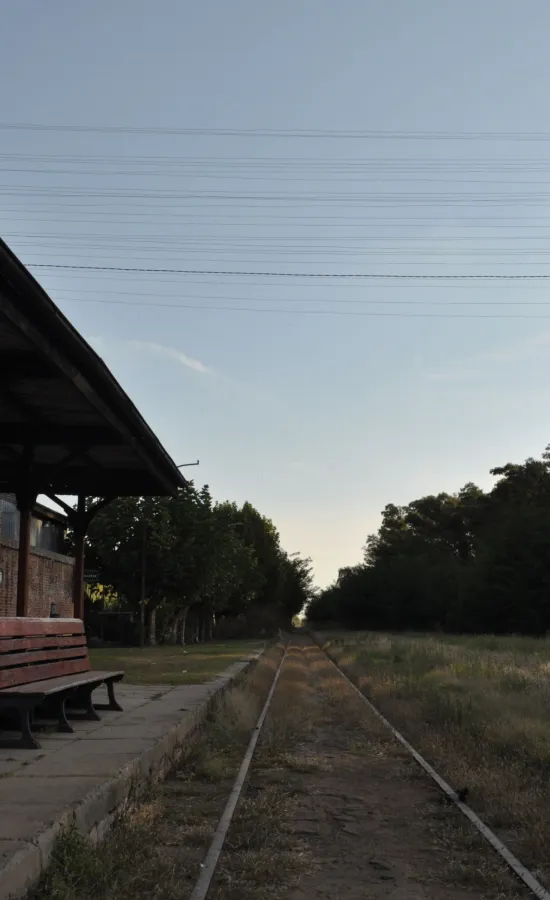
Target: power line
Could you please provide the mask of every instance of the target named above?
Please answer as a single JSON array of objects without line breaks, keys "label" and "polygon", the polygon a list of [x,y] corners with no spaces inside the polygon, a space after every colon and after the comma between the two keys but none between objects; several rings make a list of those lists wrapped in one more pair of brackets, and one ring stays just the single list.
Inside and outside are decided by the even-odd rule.
[{"label": "power line", "polygon": [[[125,220],[113,220],[111,210],[106,208],[95,211],[85,208],[61,206],[55,207],[49,204],[37,207],[2,207],[0,214],[26,212],[26,217],[16,219],[6,216],[11,221],[52,221],[62,223],[57,216],[75,212],[87,215],[85,220],[64,219],[63,222],[88,222],[90,216],[107,216],[109,222],[115,221],[119,224],[139,224],[145,219],[159,218],[168,219],[176,219],[185,224],[197,224],[225,226],[230,223],[266,227],[273,222],[281,222],[280,228],[304,222],[300,227],[336,227],[333,222],[343,223],[337,227],[361,227],[372,225],[379,227],[392,227],[397,225],[425,227],[433,223],[446,228],[465,227],[479,228],[489,226],[497,228],[528,228],[546,228],[550,225],[538,225],[534,223],[550,221],[549,215],[509,216],[484,216],[468,217],[453,215],[447,219],[439,214],[423,216],[374,217],[314,214],[298,216],[288,214],[259,216],[250,220],[245,216],[224,213],[223,221],[217,216],[213,218],[207,213],[192,214],[150,211],[142,212],[130,223]],[[143,204],[136,204],[126,212],[119,207],[116,214],[125,216],[136,215],[136,207],[142,208]],[[42,219],[35,219],[35,213],[48,213],[54,218]],[[258,214],[274,207],[257,207]],[[155,210],[174,208],[156,205]],[[513,222],[515,225],[502,225],[501,222]],[[266,219],[266,225],[260,220]],[[329,222],[330,226],[323,223]]]},{"label": "power line", "polygon": [[180,274],[267,277],[322,278],[398,279],[417,280],[545,280],[550,278],[550,274],[450,274],[446,275],[432,274],[339,273],[263,272],[162,268],[107,266],[65,264],[26,263],[29,267],[50,269],[100,271],[130,272]]},{"label": "power line", "polygon": [[[478,264],[517,268],[530,268],[535,264],[540,268],[550,266],[549,251],[542,251],[514,249],[507,253],[506,249],[486,251],[427,251],[402,248],[402,250],[370,249],[351,251],[334,251],[334,255],[340,257],[332,259],[326,256],[326,249],[297,251],[281,249],[277,259],[272,255],[260,256],[265,250],[251,248],[247,252],[237,249],[202,249],[198,248],[182,249],[175,248],[171,256],[167,256],[158,248],[145,247],[133,249],[126,247],[118,249],[113,253],[106,253],[103,247],[89,247],[90,253],[85,252],[86,248],[80,248],[75,252],[63,251],[63,258],[102,260],[120,260],[122,255],[127,263],[149,261],[166,266],[173,262],[195,264],[199,261],[205,265],[224,265],[228,264],[252,266],[257,265],[284,266],[291,264],[302,266],[324,264],[334,266],[343,265],[365,265],[376,259],[376,264],[390,264],[395,269],[399,267],[447,267],[451,261],[454,267],[470,268],[474,256]],[[60,250],[59,246],[31,244],[31,248],[45,258],[49,258],[51,249]],[[353,278],[353,274],[318,276],[295,273],[295,277]],[[159,268],[146,271],[161,274],[176,271],[170,268]],[[130,267],[121,271],[121,275],[133,271]],[[450,277],[463,278],[458,272]],[[485,276],[478,274],[470,277],[480,278]],[[434,279],[445,276],[433,274]],[[27,249],[24,244],[18,250]],[[385,278],[394,277],[388,273]],[[49,263],[39,263],[45,267]],[[305,258],[297,259],[298,254]],[[358,274],[358,278],[367,277]],[[518,274],[518,278],[527,277]]]},{"label": "power line", "polygon": [[287,315],[319,316],[366,317],[415,318],[430,318],[475,319],[479,318],[494,319],[550,319],[550,314],[538,314],[526,315],[522,314],[492,313],[484,314],[472,313],[414,313],[369,311],[363,312],[336,310],[304,310],[245,307],[182,304],[150,303],[142,303],[130,301],[113,301],[89,300],[79,302],[102,303],[119,305],[183,309],[187,310],[270,314]]},{"label": "power line", "polygon": [[236,128],[192,128],[149,126],[128,126],[124,125],[28,123],[0,122],[0,130],[9,131],[36,131],[90,133],[223,137],[317,139],[403,140],[420,141],[550,141],[550,132],[530,132],[512,131],[508,132],[454,131],[349,130],[310,129]]},{"label": "power line", "polygon": [[[247,174],[236,174],[232,172],[185,171],[181,172],[170,170],[149,171],[145,170],[125,171],[110,170],[96,171],[89,169],[74,170],[57,168],[29,168],[0,166],[0,172],[15,174],[35,174],[106,177],[117,176],[147,178],[159,177],[176,178],[188,178],[214,180],[288,182],[294,181],[305,182],[309,181],[316,182],[321,177],[332,182],[343,183],[355,183],[360,182],[380,184],[448,184],[459,185],[482,184],[488,186],[500,185],[534,187],[539,189],[541,185],[549,185],[550,181],[538,179],[522,179],[517,180],[488,178],[458,178],[447,175],[443,177],[413,177],[404,170],[399,170],[404,177],[397,177],[388,172],[371,174],[347,172],[345,177],[337,173],[320,169],[310,168],[306,174],[299,175],[287,173],[283,171],[259,171],[255,174],[251,171]],[[486,171],[490,174],[495,174],[489,167]],[[542,170],[530,170],[536,173]]]},{"label": "power line", "polygon": [[[175,191],[170,189],[148,188],[143,189],[125,188],[99,189],[92,186],[81,188],[55,184],[42,187],[38,185],[15,185],[11,182],[7,184],[0,184],[0,194],[7,196],[79,199],[102,199],[193,200],[212,201],[225,204],[229,201],[254,201],[258,204],[271,201],[294,204],[339,204],[360,203],[370,206],[394,204],[401,205],[410,204],[415,205],[434,206],[471,203],[497,204],[528,203],[546,204],[550,199],[550,192],[533,191],[528,193],[508,192],[442,192],[436,191],[423,193],[417,192],[360,193],[353,191],[320,193],[316,192],[257,192],[247,193],[230,190],[195,190]],[[538,186],[539,182],[525,182],[526,186]]]},{"label": "power line", "polygon": [[227,155],[223,156],[170,156],[153,154],[135,156],[125,155],[71,154],[32,154],[15,152],[11,153],[0,153],[0,162],[29,164],[33,162],[41,164],[87,165],[158,166],[168,167],[237,168],[248,170],[252,167],[263,168],[300,168],[308,171],[313,167],[325,170],[330,168],[342,171],[373,169],[420,169],[431,172],[446,168],[457,170],[494,172],[498,169],[516,171],[529,169],[535,171],[548,170],[550,161],[547,157],[512,157],[508,156],[458,157],[446,157],[436,158],[405,155],[400,157],[378,156],[343,157],[339,156],[248,156]]},{"label": "power line", "polygon": [[[362,298],[338,299],[323,297],[255,297],[204,295],[186,296],[187,300],[197,301],[208,300],[249,302],[266,303],[312,303],[346,305],[351,304],[355,305],[412,306],[523,306],[550,306],[550,300],[537,301],[525,300],[471,300],[389,300],[385,298],[381,300]],[[140,301],[126,301],[128,305],[156,306],[158,302],[158,297],[177,297],[177,294],[165,293],[158,294],[155,290],[155,300],[150,302]],[[110,297],[121,295],[151,297],[152,292],[107,290]],[[100,303],[104,304],[115,303],[124,303],[124,301],[111,301],[110,299],[78,298],[72,296],[68,298],[72,302]],[[98,292],[93,290],[79,289],[79,293],[104,294],[105,291]],[[56,289],[55,294],[67,293],[72,294],[73,290],[65,289]],[[176,307],[180,304],[167,304]]]},{"label": "power line", "polygon": [[[407,177],[397,177],[386,171],[372,174],[345,172],[343,177],[341,173],[312,168],[307,169],[307,174],[296,175],[281,171],[251,171],[247,174],[220,171],[216,172],[187,170],[182,172],[171,170],[153,171],[149,170],[121,171],[113,170],[95,171],[91,169],[74,170],[57,168],[29,168],[0,166],[0,172],[15,174],[36,174],[80,176],[109,177],[117,176],[147,178],[157,177],[206,179],[215,180],[287,182],[296,181],[303,182],[312,181],[316,182],[321,177],[325,180],[342,183],[373,182],[377,184],[387,183],[394,184],[405,183],[414,185],[419,184],[482,184],[488,186],[498,185],[536,187],[549,184],[549,180],[533,179],[506,180],[491,178],[457,178],[443,172],[444,177],[413,177],[404,170],[399,170],[399,174]],[[490,174],[495,174],[489,167],[486,171]],[[536,174],[541,170],[532,170]]]},{"label": "power line", "polygon": [[[213,233],[199,234],[194,228],[191,234],[180,234],[157,232],[150,233],[86,232],[50,232],[7,232],[2,236],[7,239],[32,241],[46,239],[52,242],[69,240],[73,243],[82,241],[85,247],[91,246],[90,241],[104,241],[109,248],[113,248],[113,242],[157,244],[164,248],[169,243],[177,245],[184,244],[216,244],[234,246],[243,243],[248,247],[254,244],[259,245],[264,249],[285,246],[276,242],[286,242],[293,246],[303,250],[304,244],[296,244],[296,241],[308,241],[314,244],[322,244],[322,249],[348,249],[351,243],[394,241],[417,244],[430,241],[435,244],[485,240],[494,242],[529,241],[544,239],[544,235],[489,234],[413,235],[386,234],[340,235],[289,235],[287,230],[282,234],[263,235],[253,234],[217,234]],[[521,252],[548,252],[548,245],[534,248],[527,248]],[[321,243],[335,240],[346,241],[345,245],[332,245],[328,247]],[[399,247],[376,248],[376,250],[399,250],[404,249]],[[496,248],[487,248],[491,251],[510,252],[508,247],[500,251]],[[465,252],[481,252],[482,248],[475,247]],[[548,230],[550,226],[531,226]],[[439,251],[445,248],[435,247]],[[424,247],[420,252],[427,252]]]},{"label": "power line", "polygon": [[[360,229],[376,225],[378,229],[398,226],[422,228],[435,224],[448,231],[452,229],[475,230],[488,227],[501,230],[535,230],[543,233],[550,229],[550,224],[521,224],[525,219],[511,217],[517,224],[495,224],[493,219],[481,217],[475,224],[466,218],[451,222],[437,217],[421,219],[363,219],[351,217],[349,222],[332,222],[333,217],[320,216],[316,222],[307,217],[269,216],[265,222],[258,219],[252,220],[239,216],[226,216],[222,219],[158,213],[142,213],[135,219],[115,219],[107,212],[88,212],[85,218],[59,218],[70,210],[55,211],[49,207],[38,211],[28,210],[26,216],[6,215],[13,210],[3,208],[0,212],[7,222],[45,223],[66,224],[99,224],[92,216],[102,216],[107,225],[142,225],[146,220],[155,218],[168,219],[176,218],[176,222],[162,222],[158,224],[193,226],[192,236],[201,237],[221,237],[225,239],[225,235],[197,234],[196,227],[239,228],[243,227],[288,229],[293,228]],[[490,234],[479,235],[473,232],[471,235],[456,236],[428,236],[364,235],[357,237],[339,235],[339,239],[354,240],[381,240],[385,239],[406,240],[477,240],[481,238],[495,240],[516,240],[515,235],[497,237]],[[95,234],[70,232],[55,234],[49,231],[39,235],[26,232],[12,233],[13,237],[61,236],[82,238],[95,237]],[[49,218],[38,218],[35,213],[50,212]],[[333,237],[330,233],[326,235],[316,236],[314,240]],[[129,216],[134,214],[120,211],[119,215]],[[521,236],[520,240],[529,240],[530,236]],[[102,230],[101,235],[107,238],[111,237]],[[536,220],[545,220],[545,217],[532,217]],[[26,210],[17,209],[13,211],[20,213]],[[114,234],[118,239],[122,235]],[[262,236],[266,240],[271,236]],[[277,224],[281,219],[284,224]],[[236,238],[243,237],[237,233]],[[131,238],[135,235],[124,235]],[[330,224],[324,224],[326,219]],[[143,237],[138,233],[136,237]]]},{"label": "power line", "polygon": [[[112,283],[116,275],[105,275],[101,273],[71,272],[56,271],[55,273],[44,272],[41,277],[45,279],[55,277],[55,283],[51,290],[56,290],[60,278],[66,277],[71,279],[71,284],[76,278],[94,285],[105,281]],[[183,283],[186,289],[190,284],[203,286],[208,285],[241,286],[249,288],[266,287],[273,287],[273,282],[241,281],[203,278],[203,279],[186,279]],[[346,281],[336,284],[329,281],[323,282],[315,282],[296,284],[292,283],[292,289],[299,287],[301,291],[310,290],[349,290],[356,291],[362,289],[362,284]],[[182,279],[165,277],[160,280],[157,275],[147,273],[137,276],[130,273],[121,273],[128,276],[123,279],[124,283],[136,281],[141,285],[152,284],[156,290],[159,285],[173,284],[182,286]],[[502,281],[498,283],[498,290],[547,291],[546,282]],[[409,290],[412,286],[405,281],[381,281],[376,284],[376,290]],[[457,281],[452,283],[452,291],[471,291],[471,284]],[[423,281],[422,290],[435,289],[440,291],[443,285],[436,281]],[[494,285],[489,282],[478,282],[475,290],[494,290]],[[111,291],[107,285],[101,292]],[[282,290],[287,288],[281,283]]]}]

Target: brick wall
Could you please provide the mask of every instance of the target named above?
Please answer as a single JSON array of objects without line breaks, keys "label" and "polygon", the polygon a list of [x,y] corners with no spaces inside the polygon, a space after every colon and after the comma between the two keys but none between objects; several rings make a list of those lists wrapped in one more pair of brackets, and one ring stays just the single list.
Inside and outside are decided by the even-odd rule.
[{"label": "brick wall", "polygon": [[[30,555],[29,616],[49,617],[52,602],[56,604],[56,611],[59,615],[73,617],[72,584],[74,565],[74,559],[65,555],[32,545]],[[16,609],[18,554],[18,541],[6,536],[2,529],[2,516],[0,503],[0,571],[2,575],[0,586],[0,616],[16,616]],[[15,495],[0,493],[0,499],[15,505]]]},{"label": "brick wall", "polygon": [[[33,548],[30,555],[29,616],[49,616],[51,603],[56,603],[56,612],[62,616],[73,617],[72,584],[74,562],[72,558],[48,551]],[[0,585],[0,616],[16,616],[17,571],[18,559],[17,544],[0,537],[0,569],[3,575]]]}]

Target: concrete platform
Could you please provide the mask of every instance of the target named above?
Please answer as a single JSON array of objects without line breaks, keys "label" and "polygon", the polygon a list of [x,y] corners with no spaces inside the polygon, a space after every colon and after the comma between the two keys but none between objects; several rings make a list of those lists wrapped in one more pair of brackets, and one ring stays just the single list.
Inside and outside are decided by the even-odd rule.
[{"label": "concrete platform", "polygon": [[[0,900],[22,897],[37,880],[47,864],[55,838],[62,829],[74,823],[84,833],[98,838],[107,830],[115,814],[126,802],[131,791],[150,780],[164,777],[178,757],[187,735],[201,721],[212,697],[226,687],[258,657],[259,652],[233,664],[213,681],[202,685],[172,686],[142,686],[118,684],[116,693],[124,712],[101,711],[101,722],[72,722],[74,734],[41,733],[37,735],[42,747],[38,750],[0,750]],[[98,689],[93,698],[99,703],[107,700]]]}]

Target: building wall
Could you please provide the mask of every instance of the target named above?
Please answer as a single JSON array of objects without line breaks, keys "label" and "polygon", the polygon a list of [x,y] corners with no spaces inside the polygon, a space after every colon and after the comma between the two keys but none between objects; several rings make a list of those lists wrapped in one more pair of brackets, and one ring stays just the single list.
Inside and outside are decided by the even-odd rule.
[{"label": "building wall", "polygon": [[[74,565],[73,559],[57,552],[33,546],[30,553],[29,616],[49,617],[52,603],[56,604],[56,611],[59,615],[71,617],[73,613],[72,594],[72,584]],[[3,515],[0,515],[0,616],[16,616],[18,553],[18,540],[12,538],[12,529],[8,532],[9,536],[3,533],[2,522]],[[12,503],[14,499],[11,495],[1,494],[0,499]]]},{"label": "building wall", "polygon": [[[56,604],[56,612],[62,616],[73,617],[72,584],[74,559],[48,551],[33,549],[30,555],[29,616],[49,617],[52,602]],[[16,616],[18,551],[16,543],[0,538],[0,569],[3,573],[0,588],[0,616]]]}]

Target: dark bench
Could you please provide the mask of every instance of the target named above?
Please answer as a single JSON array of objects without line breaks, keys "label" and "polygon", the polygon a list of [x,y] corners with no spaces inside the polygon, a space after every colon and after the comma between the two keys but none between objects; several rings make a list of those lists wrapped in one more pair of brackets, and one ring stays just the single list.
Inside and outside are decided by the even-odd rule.
[{"label": "dark bench", "polygon": [[[0,715],[5,711],[18,715],[17,729],[21,732],[21,739],[3,738],[0,731],[0,748],[36,748],[40,746],[32,732],[37,719],[55,719],[57,730],[69,733],[73,730],[67,718],[99,719],[96,709],[122,710],[114,697],[114,684],[123,678],[124,672],[92,671],[89,658],[83,622],[78,619],[0,618]],[[108,691],[108,704],[93,706],[92,692],[104,683]]]}]

